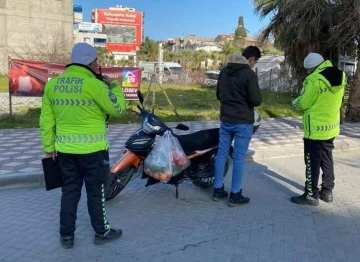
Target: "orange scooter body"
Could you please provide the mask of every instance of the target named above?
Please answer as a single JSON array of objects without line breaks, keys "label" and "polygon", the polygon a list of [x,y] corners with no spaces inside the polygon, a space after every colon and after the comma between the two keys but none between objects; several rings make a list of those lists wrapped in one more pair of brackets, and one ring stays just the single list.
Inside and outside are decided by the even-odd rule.
[{"label": "orange scooter body", "polygon": [[[135,166],[133,167],[138,168],[141,164],[144,159],[138,156],[134,153],[128,150],[125,150],[124,154],[122,156],[114,165],[110,170],[112,174],[116,174],[128,167],[131,166]],[[213,148],[210,149],[202,151],[198,151],[193,154],[188,156],[189,161],[190,160],[200,156],[209,151],[213,149]]]},{"label": "orange scooter body", "polygon": [[124,154],[121,157],[114,165],[110,170],[112,174],[115,174],[126,168],[130,166],[135,166],[133,167],[138,168],[143,160],[138,156],[132,152],[128,150],[125,150]]}]

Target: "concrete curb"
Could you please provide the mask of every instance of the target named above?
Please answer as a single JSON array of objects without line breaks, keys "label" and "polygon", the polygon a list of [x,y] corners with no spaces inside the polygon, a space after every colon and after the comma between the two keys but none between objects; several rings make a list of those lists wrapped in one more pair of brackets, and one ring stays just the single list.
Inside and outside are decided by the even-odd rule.
[{"label": "concrete curb", "polygon": [[44,181],[43,174],[35,173],[37,174],[26,173],[23,173],[19,174],[13,174],[0,176],[0,189],[11,188],[27,187],[32,186],[40,186],[44,185]]},{"label": "concrete curb", "polygon": [[[288,146],[283,146],[271,147],[264,150],[259,150],[249,149],[246,157],[246,161],[259,161],[269,159],[283,158],[290,157],[299,156],[299,157],[303,156],[303,147],[301,146],[296,147],[287,145]],[[28,187],[32,186],[43,187],[45,191],[43,174],[41,173],[22,173],[18,174],[13,174],[0,176],[0,189],[11,188]],[[336,148],[333,153],[355,150],[360,150],[360,142],[354,142],[354,140],[350,140],[346,139],[335,143]]]},{"label": "concrete curb", "polygon": [[[246,157],[246,161],[259,161],[269,159],[283,158],[290,157],[299,156],[303,156],[304,151],[303,146],[284,145],[286,146],[275,146],[265,149],[249,149]],[[334,153],[360,149],[360,141],[358,142],[351,139],[345,139],[338,141],[335,140],[335,146]]]}]

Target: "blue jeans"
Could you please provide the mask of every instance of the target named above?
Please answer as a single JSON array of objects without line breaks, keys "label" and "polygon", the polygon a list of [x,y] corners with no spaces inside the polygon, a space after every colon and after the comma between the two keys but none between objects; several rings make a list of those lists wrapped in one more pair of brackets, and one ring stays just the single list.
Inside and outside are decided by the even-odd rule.
[{"label": "blue jeans", "polygon": [[253,132],[253,124],[233,124],[221,122],[219,134],[220,134],[220,139],[218,151],[215,160],[215,173],[214,188],[221,188],[223,185],[223,181],[225,165],[227,159],[229,155],[229,151],[231,146],[232,140],[234,139],[233,165],[232,180],[231,193],[238,193],[242,188],[242,182],[244,170],[244,165],[246,153],[248,149]]}]

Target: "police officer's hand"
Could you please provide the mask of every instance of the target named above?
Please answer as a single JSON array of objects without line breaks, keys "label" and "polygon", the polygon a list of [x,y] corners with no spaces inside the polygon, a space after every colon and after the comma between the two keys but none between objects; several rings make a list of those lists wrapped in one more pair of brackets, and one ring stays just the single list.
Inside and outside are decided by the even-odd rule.
[{"label": "police officer's hand", "polygon": [[110,83],[116,79],[113,79],[105,75],[104,74],[103,79],[108,85],[112,84]]},{"label": "police officer's hand", "polygon": [[45,158],[51,158],[55,161],[56,152],[48,152],[50,153],[45,153]]}]

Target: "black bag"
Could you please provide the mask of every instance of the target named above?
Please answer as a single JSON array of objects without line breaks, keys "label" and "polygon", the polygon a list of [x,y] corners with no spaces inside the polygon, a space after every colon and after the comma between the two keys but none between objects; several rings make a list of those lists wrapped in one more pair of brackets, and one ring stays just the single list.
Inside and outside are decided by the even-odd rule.
[{"label": "black bag", "polygon": [[49,191],[57,188],[62,187],[63,181],[60,169],[59,162],[58,158],[56,157],[54,162],[53,158],[44,158],[42,159],[42,163],[44,175],[45,185],[46,191]]}]

